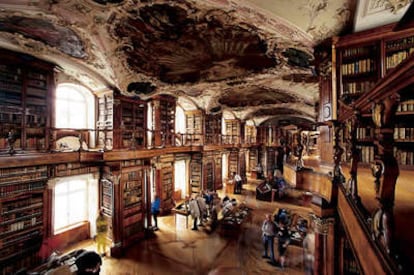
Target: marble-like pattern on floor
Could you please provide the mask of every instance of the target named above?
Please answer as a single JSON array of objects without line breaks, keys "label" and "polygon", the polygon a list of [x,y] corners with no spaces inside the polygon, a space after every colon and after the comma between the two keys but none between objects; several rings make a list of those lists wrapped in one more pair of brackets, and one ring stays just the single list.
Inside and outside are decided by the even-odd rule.
[{"label": "marble-like pattern on floor", "polygon": [[[305,215],[309,214],[311,209],[282,202],[268,202],[255,200],[255,183],[243,185],[243,195],[228,195],[246,204],[251,210],[251,218],[241,227],[240,232],[236,232],[233,236],[223,236],[218,229],[209,235],[201,229],[197,231],[191,231],[191,217],[189,221],[189,228],[185,228],[185,217],[177,215],[177,222],[173,215],[164,216],[159,218],[159,231],[156,231],[154,237],[139,242],[125,251],[125,255],[120,259],[109,257],[104,258],[101,275],[212,275],[227,274],[225,275],[242,274],[303,274],[302,257],[302,248],[291,245],[288,249],[289,265],[283,270],[269,264],[266,259],[262,259],[261,226],[265,213],[273,213],[276,208],[285,207]],[[275,254],[277,257],[277,242],[275,242]],[[221,198],[226,194],[219,192]]]}]

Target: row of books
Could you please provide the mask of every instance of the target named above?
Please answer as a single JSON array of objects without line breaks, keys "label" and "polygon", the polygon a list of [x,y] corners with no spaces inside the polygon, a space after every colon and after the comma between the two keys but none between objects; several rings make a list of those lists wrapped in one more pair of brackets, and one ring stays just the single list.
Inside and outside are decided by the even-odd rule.
[{"label": "row of books", "polygon": [[360,82],[348,82],[343,84],[343,94],[357,94],[365,92],[371,89],[375,84],[375,82],[371,81],[364,81]]},{"label": "row of books", "polygon": [[370,54],[373,52],[374,48],[372,47],[359,47],[355,48],[350,48],[343,50],[342,55],[344,56],[342,57],[347,57],[361,55]]},{"label": "row of books", "polygon": [[393,68],[399,64],[404,60],[410,55],[414,52],[414,48],[410,48],[405,51],[402,51],[398,52],[386,57],[386,68],[389,69]]},{"label": "row of books", "polygon": [[39,150],[46,149],[46,139],[43,137],[31,137],[26,139],[25,148],[28,149],[35,149]]},{"label": "row of books", "polygon": [[19,75],[22,74],[22,71],[20,67],[12,66],[5,64],[0,64],[0,75],[9,74],[15,75]]},{"label": "row of books", "polygon": [[360,149],[360,162],[365,163],[369,163],[373,161],[375,156],[375,153],[374,146],[357,146],[358,149]]},{"label": "row of books", "polygon": [[5,175],[0,177],[0,186],[6,184],[11,184],[17,182],[21,182],[38,180],[42,180],[47,178],[47,171],[43,170],[39,170],[41,171],[37,171],[28,173],[17,174]]},{"label": "row of books", "polygon": [[343,64],[341,66],[341,72],[343,76],[350,75],[352,75],[362,73],[374,72],[376,69],[376,64],[373,59],[364,59],[356,62]]},{"label": "row of books", "polygon": [[399,140],[401,139],[403,140],[414,141],[414,128],[396,127],[398,128],[394,128],[394,138],[395,140]]},{"label": "row of books", "polygon": [[367,127],[367,128],[358,127],[356,130],[356,138],[358,139],[362,139],[373,138],[374,136],[374,130],[376,129]]},{"label": "row of books", "polygon": [[43,206],[43,197],[41,193],[38,197],[33,196],[32,198],[18,200],[4,201],[0,210],[0,221],[4,221],[10,219],[14,219],[17,217],[13,214],[18,214],[19,216],[26,215],[25,213],[31,213],[37,209],[41,209]]},{"label": "row of books", "polygon": [[411,37],[407,37],[400,39],[386,42],[386,50],[399,49],[410,47],[414,46],[414,38],[412,35]]},{"label": "row of books", "polygon": [[45,187],[45,181],[37,181],[39,182],[21,183],[17,183],[6,185],[0,185],[0,197],[5,197],[21,193],[23,193],[31,191],[39,191],[44,189]]},{"label": "row of books", "polygon": [[408,151],[399,149],[395,147],[394,148],[394,155],[399,165],[414,165],[414,152],[412,151]]},{"label": "row of books", "polygon": [[23,220],[15,221],[12,223],[5,224],[1,226],[0,227],[0,238],[2,235],[6,235],[13,232],[22,230],[27,229],[31,227],[41,225],[42,223],[42,213],[38,213],[34,218],[32,214],[28,219]]},{"label": "row of books", "polygon": [[414,111],[414,100],[409,100],[402,102],[398,105],[397,110],[397,112],[410,112]]},{"label": "row of books", "polygon": [[138,187],[140,190],[143,184],[144,179],[143,178],[139,178],[141,179],[125,181],[124,184],[124,189],[125,191],[132,190],[136,190]]},{"label": "row of books", "polygon": [[88,167],[83,167],[59,171],[56,172],[56,176],[70,176],[75,175],[88,174],[95,173],[99,172],[99,167],[91,166],[86,166]]},{"label": "row of books", "polygon": [[0,177],[8,176],[19,175],[28,173],[47,172],[47,166],[43,165],[39,165],[41,166],[30,166],[26,167],[10,168],[6,168],[0,169]]}]

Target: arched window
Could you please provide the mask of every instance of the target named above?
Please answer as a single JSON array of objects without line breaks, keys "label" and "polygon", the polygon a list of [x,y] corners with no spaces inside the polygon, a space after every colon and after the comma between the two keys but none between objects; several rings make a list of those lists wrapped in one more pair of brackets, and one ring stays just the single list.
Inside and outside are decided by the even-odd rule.
[{"label": "arched window", "polygon": [[95,113],[94,108],[94,98],[92,93],[87,89],[79,85],[71,84],[61,84],[56,88],[55,127],[58,128],[85,129],[94,129],[94,117]]}]

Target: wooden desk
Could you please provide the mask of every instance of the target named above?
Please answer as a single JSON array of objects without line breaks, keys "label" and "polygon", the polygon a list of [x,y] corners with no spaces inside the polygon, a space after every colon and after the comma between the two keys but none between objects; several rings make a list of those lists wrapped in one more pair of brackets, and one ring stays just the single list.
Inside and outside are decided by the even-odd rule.
[{"label": "wooden desk", "polygon": [[174,214],[175,225],[176,227],[177,219],[177,215],[181,215],[185,216],[186,220],[186,228],[188,228],[188,217],[190,214],[188,203],[189,202],[182,202],[174,208],[173,207],[172,211]]},{"label": "wooden desk", "polygon": [[234,194],[234,185],[233,183],[229,181],[229,182],[226,183],[226,194]]}]

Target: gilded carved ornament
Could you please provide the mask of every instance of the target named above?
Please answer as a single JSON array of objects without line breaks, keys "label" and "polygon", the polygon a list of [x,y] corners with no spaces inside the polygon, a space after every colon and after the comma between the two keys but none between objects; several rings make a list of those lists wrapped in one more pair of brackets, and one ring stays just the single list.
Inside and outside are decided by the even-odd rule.
[{"label": "gilded carved ornament", "polygon": [[311,215],[314,231],[319,234],[324,235],[328,235],[330,226],[331,226],[335,223],[335,219],[333,218],[322,218],[315,215]]}]

